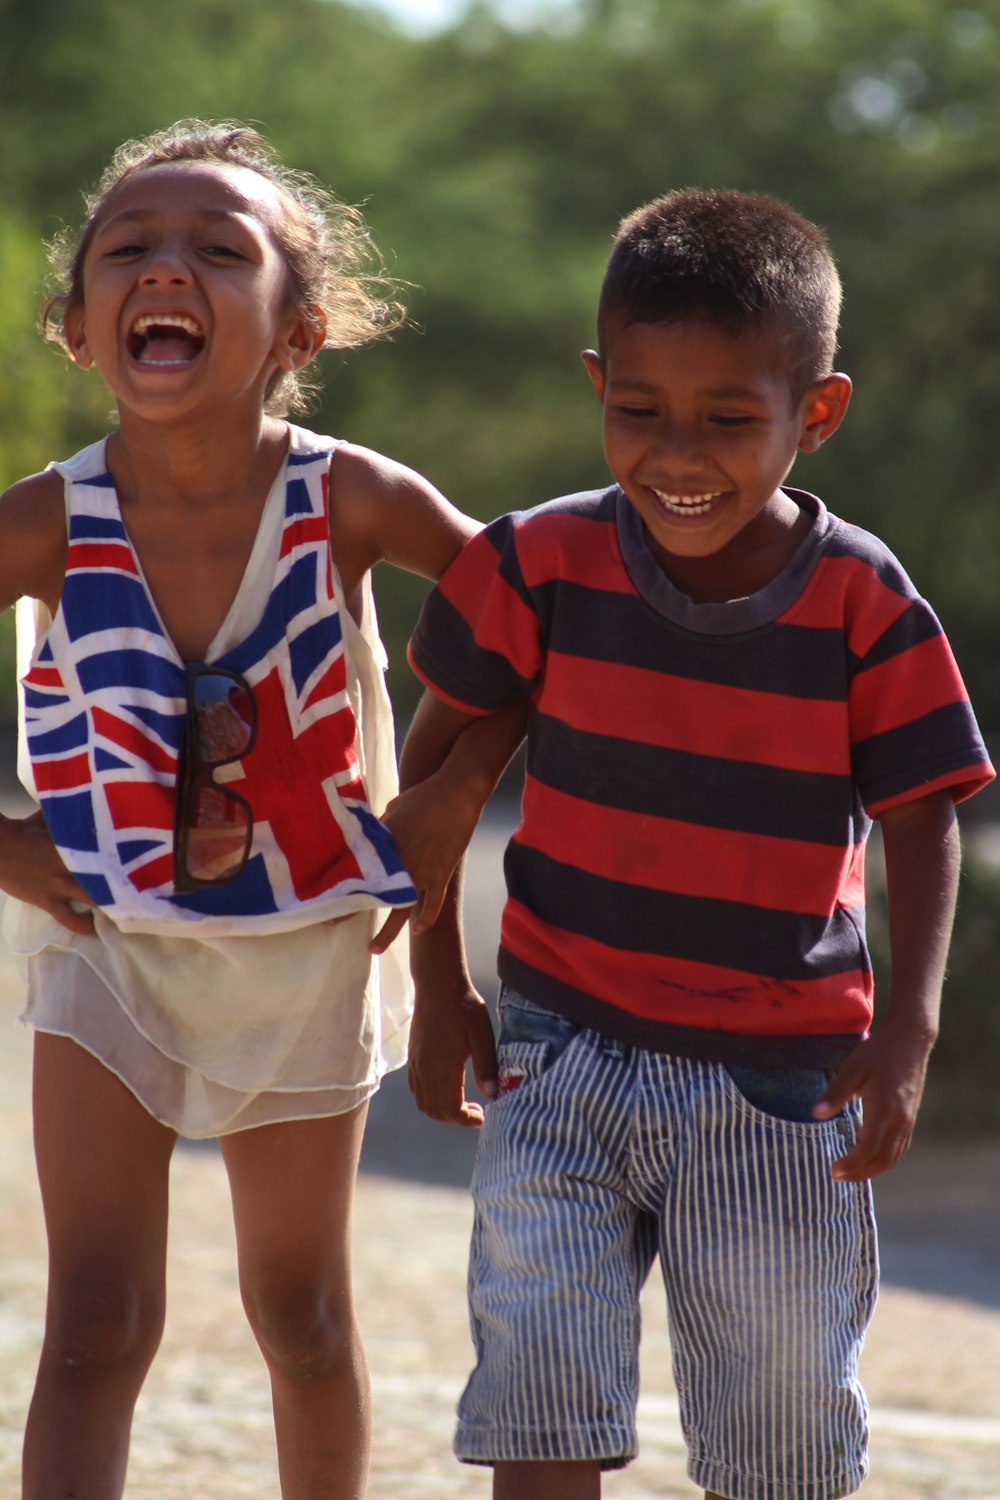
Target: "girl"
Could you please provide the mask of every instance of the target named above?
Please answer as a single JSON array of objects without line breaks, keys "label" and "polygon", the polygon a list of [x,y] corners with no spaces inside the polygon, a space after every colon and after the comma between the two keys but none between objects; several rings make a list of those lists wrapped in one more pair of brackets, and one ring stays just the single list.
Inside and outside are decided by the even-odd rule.
[{"label": "girl", "polygon": [[367,270],[369,245],[358,216],[279,164],[255,131],[190,121],[118,150],[89,204],[85,228],[64,256],[64,288],[47,303],[45,326],[81,368],[95,367],[117,400],[118,429],[78,455],[14,485],[0,500],[0,605],[18,601],[24,689],[21,770],[42,811],[0,824],[0,886],[9,894],[5,935],[27,970],[26,1020],[35,1028],[34,1101],[37,1162],[50,1249],[50,1284],[43,1350],[24,1443],[25,1497],[122,1495],[132,1412],[163,1328],[168,1166],[177,1136],[219,1136],[231,1186],[243,1300],[270,1375],[284,1500],[362,1496],[370,1441],[368,1376],[353,1314],[349,1259],[351,1200],[367,1102],[384,1071],[403,1062],[410,1002],[401,954],[371,954],[376,912],[411,905],[417,896],[386,829],[374,816],[394,793],[393,736],[368,574],[383,559],[435,580],[476,528],[422,478],[379,454],[287,425],[303,372],[322,346],[356,346],[401,320]]}]

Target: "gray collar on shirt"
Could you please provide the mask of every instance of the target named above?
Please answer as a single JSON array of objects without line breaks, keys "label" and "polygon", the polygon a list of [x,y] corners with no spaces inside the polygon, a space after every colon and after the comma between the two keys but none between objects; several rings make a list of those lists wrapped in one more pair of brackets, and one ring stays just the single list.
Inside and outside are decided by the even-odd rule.
[{"label": "gray collar on shirt", "polygon": [[616,500],[616,528],[625,566],[636,588],[646,602],[669,621],[685,629],[707,635],[732,635],[767,625],[787,610],[801,593],[814,570],[823,546],[835,524],[820,499],[804,491],[783,485],[784,491],[813,517],[813,523],[786,567],[769,585],[754,594],[729,601],[697,603],[679,590],[665,575],[647,546],[640,515],[619,489]]}]

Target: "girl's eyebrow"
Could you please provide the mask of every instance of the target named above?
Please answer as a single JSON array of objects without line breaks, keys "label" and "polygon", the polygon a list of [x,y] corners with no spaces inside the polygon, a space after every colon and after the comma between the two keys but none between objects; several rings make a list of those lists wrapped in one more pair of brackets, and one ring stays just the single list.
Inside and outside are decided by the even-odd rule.
[{"label": "girl's eyebrow", "polygon": [[[121,211],[111,216],[100,224],[97,232],[99,233],[125,223],[136,222],[145,222],[158,217],[159,210],[152,208],[135,208]],[[206,222],[230,221],[239,223],[246,218],[255,218],[249,208],[243,209],[197,209],[193,211],[196,216]]]}]

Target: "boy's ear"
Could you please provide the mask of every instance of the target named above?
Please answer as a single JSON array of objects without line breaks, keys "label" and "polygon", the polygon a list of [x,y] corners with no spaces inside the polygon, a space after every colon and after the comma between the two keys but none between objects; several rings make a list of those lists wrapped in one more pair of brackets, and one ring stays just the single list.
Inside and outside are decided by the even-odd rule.
[{"label": "boy's ear", "polygon": [[602,406],[604,402],[605,386],[605,375],[603,362],[600,355],[595,350],[584,350],[581,357],[595,390],[598,399]]},{"label": "boy's ear", "polygon": [[319,306],[313,306],[309,319],[293,308],[288,322],[282,329],[276,342],[274,353],[277,363],[282,370],[292,372],[302,369],[313,359],[325,342],[327,330],[327,317]]},{"label": "boy's ear", "polygon": [[836,431],[846,414],[852,391],[852,385],[848,375],[833,373],[812,385],[803,400],[803,427],[798,446],[801,451],[814,452]]},{"label": "boy's ear", "polygon": [[78,304],[67,309],[63,322],[63,333],[71,358],[83,370],[89,369],[94,362],[86,338],[84,308]]}]

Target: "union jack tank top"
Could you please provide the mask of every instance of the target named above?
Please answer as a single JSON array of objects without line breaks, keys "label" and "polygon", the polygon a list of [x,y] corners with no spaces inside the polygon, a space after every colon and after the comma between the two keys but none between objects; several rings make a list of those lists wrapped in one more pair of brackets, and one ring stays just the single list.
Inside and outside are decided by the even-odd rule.
[{"label": "union jack tank top", "polygon": [[123,929],[207,937],[245,931],[287,930],[368,907],[410,904],[417,898],[389,833],[371,811],[359,765],[355,681],[346,640],[367,649],[346,610],[330,553],[328,519],[330,463],[335,441],[291,426],[280,533],[270,584],[250,632],[212,661],[242,675],[253,689],[259,722],[256,743],[245,759],[216,769],[215,777],[249,802],[254,821],[251,857],[237,880],[183,894],[174,891],[172,854],[176,770],[186,708],[184,664],[162,626],[122,519],[102,440],[56,468],[67,482],[68,556],[59,611],[35,649],[22,685],[22,722],[35,790],[55,845],[68,869],[98,905]]}]

